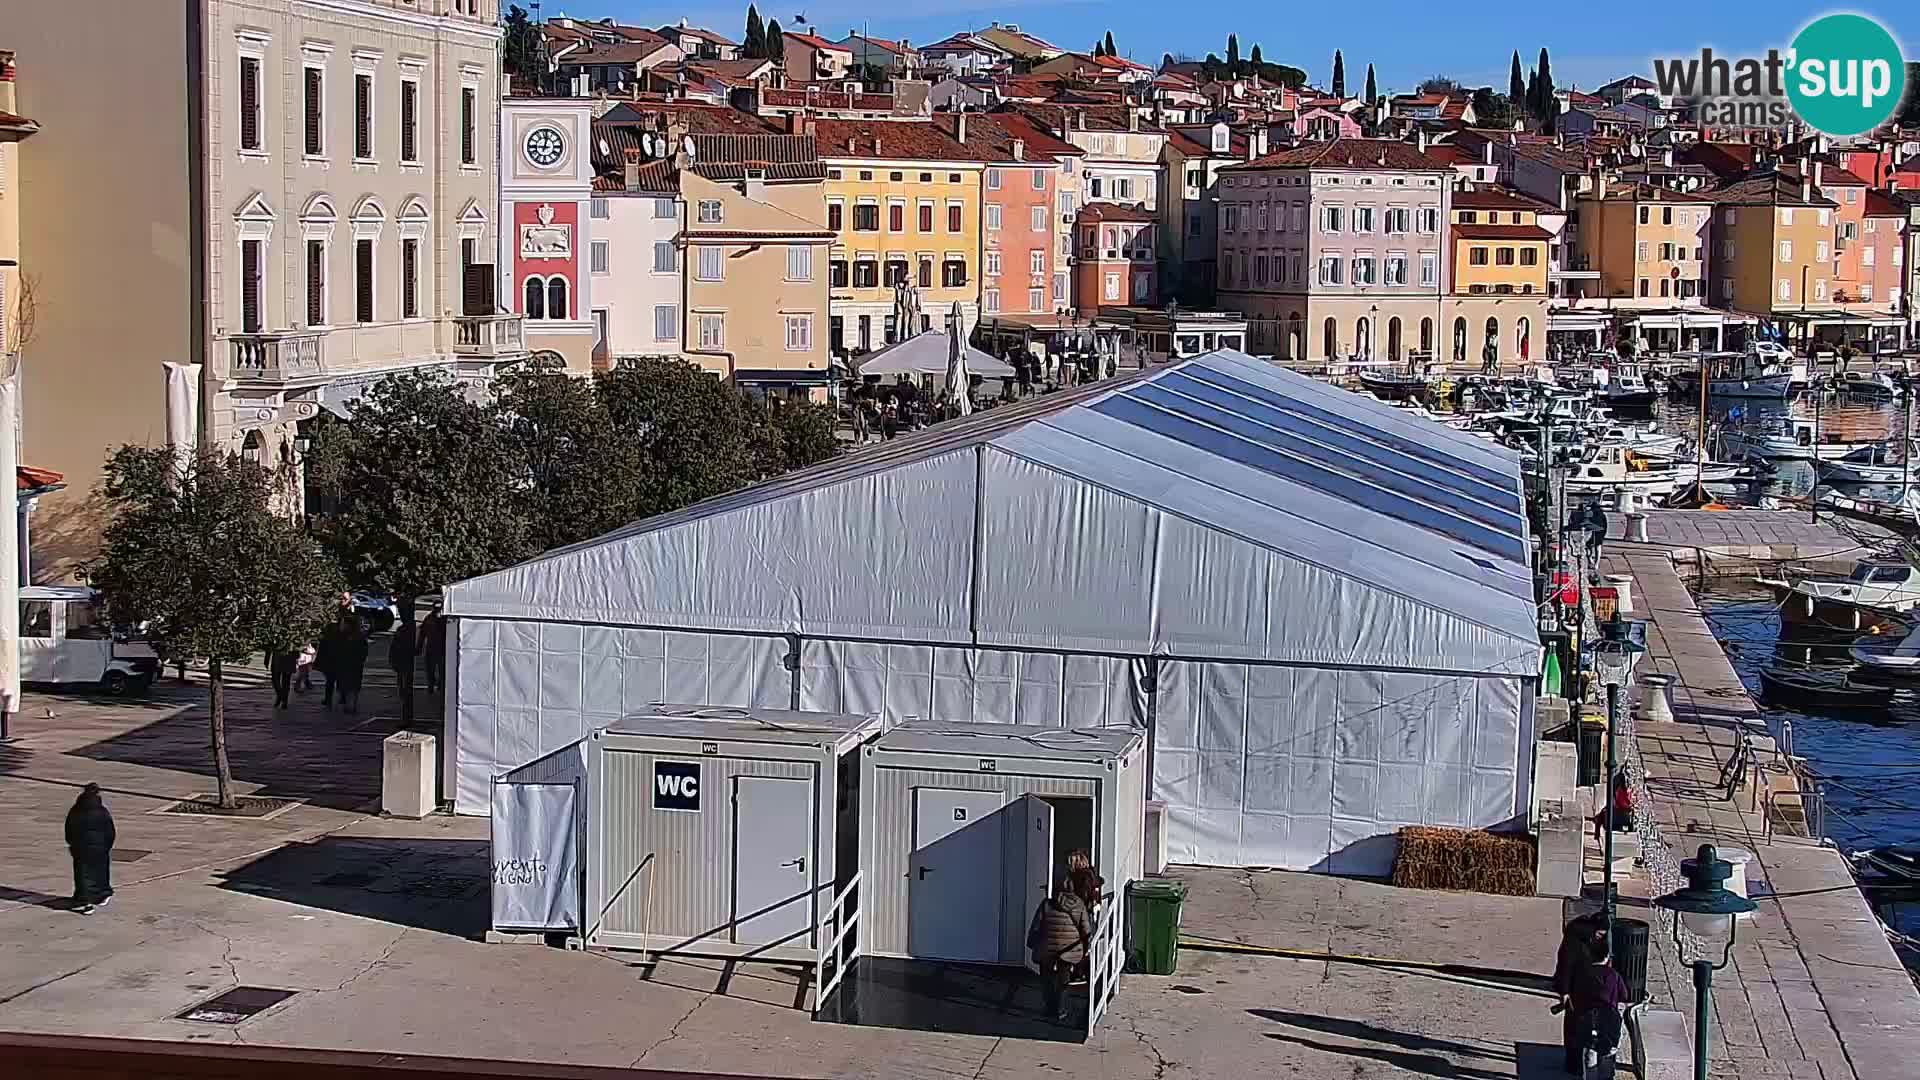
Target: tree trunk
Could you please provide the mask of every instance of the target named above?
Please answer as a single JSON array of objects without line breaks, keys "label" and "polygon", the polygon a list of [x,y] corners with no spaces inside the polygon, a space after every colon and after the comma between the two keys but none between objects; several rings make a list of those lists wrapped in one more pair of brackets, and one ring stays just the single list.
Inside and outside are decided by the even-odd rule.
[{"label": "tree trunk", "polygon": [[218,788],[218,806],[228,810],[237,809],[237,800],[234,795],[231,768],[227,751],[224,727],[224,700],[225,696],[222,661],[212,657],[209,661],[208,677],[210,722]]}]

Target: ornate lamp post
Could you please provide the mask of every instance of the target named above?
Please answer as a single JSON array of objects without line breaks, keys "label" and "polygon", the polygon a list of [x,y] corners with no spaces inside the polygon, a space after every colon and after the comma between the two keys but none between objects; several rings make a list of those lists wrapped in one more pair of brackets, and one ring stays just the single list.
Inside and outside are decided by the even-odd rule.
[{"label": "ornate lamp post", "polygon": [[1691,960],[1695,993],[1694,1036],[1694,1080],[1707,1080],[1712,973],[1727,966],[1737,931],[1737,915],[1755,911],[1754,902],[1724,887],[1733,872],[1731,864],[1719,858],[1713,845],[1701,845],[1695,858],[1683,860],[1681,869],[1688,885],[1655,899],[1657,906],[1675,913],[1673,940],[1682,960],[1686,960],[1681,931],[1682,925],[1703,940],[1703,950],[1710,951],[1711,944],[1724,935],[1723,958],[1717,963],[1704,957]]},{"label": "ornate lamp post", "polygon": [[1646,651],[1629,637],[1629,625],[1616,610],[1604,628],[1603,639],[1595,646],[1594,663],[1596,674],[1606,690],[1607,706],[1607,730],[1605,767],[1603,777],[1605,827],[1604,831],[1603,902],[1609,953],[1612,948],[1616,910],[1613,876],[1614,858],[1615,803],[1613,786],[1617,763],[1616,741],[1620,691],[1626,684],[1635,654]]}]

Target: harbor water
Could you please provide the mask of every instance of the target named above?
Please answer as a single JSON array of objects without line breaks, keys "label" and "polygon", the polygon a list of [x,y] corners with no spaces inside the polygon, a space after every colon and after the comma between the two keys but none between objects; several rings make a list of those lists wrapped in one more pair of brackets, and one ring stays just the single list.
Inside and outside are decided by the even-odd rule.
[{"label": "harbor water", "polygon": [[[1801,394],[1785,401],[1709,399],[1709,433],[1725,429],[1761,429],[1794,421],[1814,422],[1821,438],[1852,443],[1896,438],[1907,415],[1904,401],[1870,401],[1843,395]],[[1814,490],[1815,476],[1810,462],[1782,460],[1773,474],[1743,485],[1714,488],[1728,502],[1757,506],[1765,496],[1805,497]],[[1652,418],[1659,430],[1696,439],[1699,426],[1697,405],[1665,397],[1656,403]],[[1852,497],[1889,500],[1899,498],[1899,486],[1844,485],[1834,488]],[[1920,460],[1916,460],[1914,482],[1920,485]],[[1623,414],[1618,419],[1629,422],[1646,422]],[[1822,481],[1820,491],[1835,487]],[[1914,426],[1920,429],[1920,417],[1915,417]]]}]

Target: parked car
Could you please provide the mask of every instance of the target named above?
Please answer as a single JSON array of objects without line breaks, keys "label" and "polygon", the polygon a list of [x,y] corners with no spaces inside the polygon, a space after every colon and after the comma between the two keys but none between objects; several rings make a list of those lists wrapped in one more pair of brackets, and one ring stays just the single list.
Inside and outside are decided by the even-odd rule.
[{"label": "parked car", "polygon": [[377,633],[387,631],[399,618],[398,606],[390,595],[384,592],[368,591],[355,591],[352,596],[355,611],[366,623],[370,632]]},{"label": "parked car", "polygon": [[19,655],[22,682],[61,685],[95,685],[109,694],[142,693],[149,689],[160,674],[161,664],[152,648],[129,633],[116,633],[106,620],[96,590],[81,586],[27,586],[20,589],[20,622]]}]

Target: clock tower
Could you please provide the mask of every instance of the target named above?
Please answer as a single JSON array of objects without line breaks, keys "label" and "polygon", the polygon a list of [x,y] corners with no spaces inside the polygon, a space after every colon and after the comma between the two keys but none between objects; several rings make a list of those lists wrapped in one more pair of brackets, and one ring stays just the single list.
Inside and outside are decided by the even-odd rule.
[{"label": "clock tower", "polygon": [[586,272],[592,178],[590,99],[507,97],[501,107],[501,165],[498,299],[502,306],[525,315],[526,347],[536,354],[548,351],[561,355],[570,371],[590,371],[595,331],[591,313],[591,275]]}]

